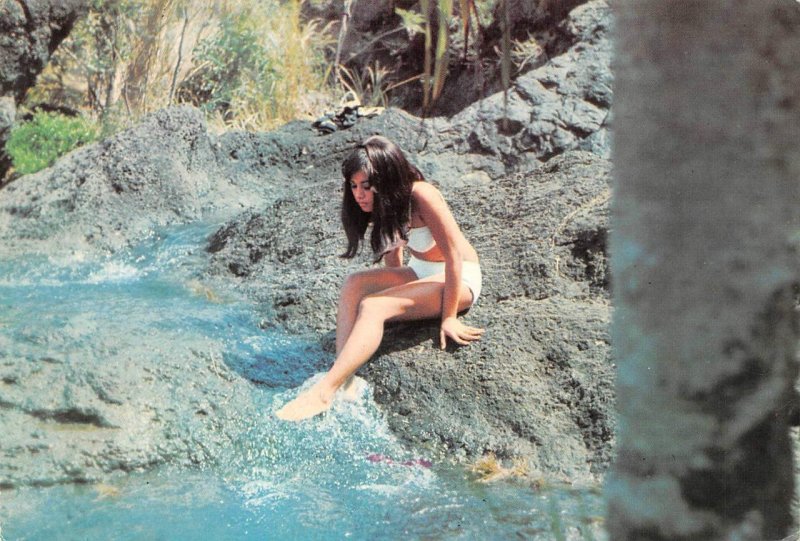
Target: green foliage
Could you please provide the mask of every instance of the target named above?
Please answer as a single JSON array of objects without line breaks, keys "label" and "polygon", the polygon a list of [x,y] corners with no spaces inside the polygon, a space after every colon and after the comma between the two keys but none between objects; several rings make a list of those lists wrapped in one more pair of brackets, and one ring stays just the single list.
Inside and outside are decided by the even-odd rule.
[{"label": "green foliage", "polygon": [[92,122],[80,117],[71,117],[54,113],[39,112],[35,114],[32,120],[18,125],[13,129],[6,145],[6,152],[11,156],[14,168],[19,174],[28,174],[36,172],[53,164],[56,159],[77,147],[96,140],[98,136],[98,129]]},{"label": "green foliage", "polygon": [[[423,108],[427,110],[441,96],[448,72],[449,64],[449,49],[451,38],[450,19],[456,14],[460,21],[460,28],[463,33],[464,50],[463,55],[466,60],[472,19],[480,22],[479,4],[484,11],[491,2],[480,2],[476,4],[475,0],[459,0],[457,7],[452,0],[420,0],[421,13],[417,16],[411,13],[396,9],[395,12],[401,17],[403,27],[411,34],[418,31],[424,32],[424,68],[421,78],[423,86]],[[504,90],[510,86],[510,79],[506,76],[508,63],[510,62],[510,43],[508,24],[504,24],[503,29],[502,54],[503,80]],[[502,4],[504,16],[508,18],[508,0],[499,0]]]},{"label": "green foliage", "polygon": [[314,108],[307,102],[325,91],[326,74],[324,51],[332,42],[326,35],[325,29],[318,29],[315,23],[302,24],[300,17],[300,0],[291,0],[286,2],[267,2],[236,5],[229,10],[222,12],[214,32],[197,43],[192,52],[194,69],[178,88],[178,100],[195,104],[217,119],[227,128],[264,129],[300,116]]},{"label": "green foliage", "polygon": [[[164,100],[155,98],[155,92],[146,98],[142,97],[147,78],[156,79],[138,67],[137,61],[143,56],[143,45],[157,43],[163,31],[162,25],[155,25],[153,13],[160,14],[175,0],[90,0],[88,14],[79,20],[69,35],[59,47],[27,96],[27,104],[57,104],[84,111],[103,125],[103,135],[108,135],[118,128],[128,126],[143,114],[165,105]],[[152,51],[144,51],[152,57],[158,56]]]},{"label": "green foliage", "polygon": [[330,68],[325,61],[325,53],[333,41],[326,29],[301,20],[301,0],[91,0],[89,14],[80,21],[58,49],[28,96],[28,104],[47,103],[84,111],[102,125],[104,136],[133,123],[150,112],[180,102],[192,103],[207,112],[212,128],[269,129],[283,122],[323,110],[335,101],[326,82]]},{"label": "green foliage", "polygon": [[[448,19],[453,9],[453,4],[452,0],[438,0],[438,18],[439,20],[435,54],[435,65],[433,77],[432,97],[435,101],[441,94],[447,73],[448,57],[449,32]],[[468,10],[464,15],[465,20],[468,20],[470,14]]]},{"label": "green foliage", "polygon": [[191,100],[198,104],[208,112],[228,112],[235,101],[253,88],[267,92],[274,82],[276,74],[266,50],[259,44],[259,32],[254,23],[254,18],[245,12],[224,14],[220,21],[218,30],[213,34],[199,43],[194,50],[194,57],[199,66],[191,83],[184,86],[181,98],[191,94]]},{"label": "green foliage", "polygon": [[342,66],[340,70],[342,78],[342,83],[362,106],[377,106],[388,107],[388,92],[391,88],[388,84],[387,80],[388,70],[380,66],[379,61],[373,66],[367,66],[365,72],[358,72]]},{"label": "green foliage", "polygon": [[[468,50],[479,52],[480,23],[502,6],[509,12],[508,0],[423,0],[407,10],[395,9],[401,25],[372,39],[370,46],[393,33],[423,34],[425,45],[424,71],[397,83],[389,69],[377,63],[348,71],[329,63],[337,44],[328,26],[322,27],[316,22],[305,22],[301,17],[301,5],[308,0],[91,0],[89,14],[76,25],[28,95],[28,104],[47,103],[82,110],[103,126],[103,137],[135,122],[147,113],[182,101],[196,105],[207,113],[212,129],[269,129],[294,118],[312,117],[331,106],[343,89],[357,94],[364,104],[385,105],[392,89],[419,80],[423,86],[423,107],[428,110],[442,94],[459,34],[463,33],[464,60]],[[503,39],[504,83],[509,86],[510,40]],[[515,51],[515,61],[525,67],[533,63],[532,51]],[[328,76],[336,69],[336,89]]]},{"label": "green foliage", "polygon": [[399,8],[395,8],[395,12],[401,19],[401,23],[408,33],[410,37],[417,33],[423,33],[424,29],[423,25],[425,22],[425,17],[420,13]]},{"label": "green foliage", "polygon": [[117,84],[124,67],[123,59],[131,56],[135,49],[135,44],[138,40],[150,38],[150,34],[136,24],[146,6],[145,0],[93,0],[88,14],[70,35],[65,44],[78,62],[75,67],[82,78],[86,81],[87,89],[88,106],[96,116],[104,116],[112,105],[118,91]]}]

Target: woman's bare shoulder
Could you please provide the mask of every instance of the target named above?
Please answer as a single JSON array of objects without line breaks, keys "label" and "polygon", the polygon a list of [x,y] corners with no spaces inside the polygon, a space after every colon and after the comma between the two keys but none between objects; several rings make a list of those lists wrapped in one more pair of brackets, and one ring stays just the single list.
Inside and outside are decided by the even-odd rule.
[{"label": "woman's bare shoulder", "polygon": [[444,201],[443,197],[438,188],[427,182],[415,182],[412,186],[412,199],[417,204],[429,204]]}]

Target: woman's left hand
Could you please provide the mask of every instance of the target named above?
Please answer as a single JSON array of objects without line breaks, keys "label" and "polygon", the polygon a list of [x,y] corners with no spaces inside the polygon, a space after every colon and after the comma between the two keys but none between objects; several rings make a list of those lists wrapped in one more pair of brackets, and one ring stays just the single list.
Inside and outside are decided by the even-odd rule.
[{"label": "woman's left hand", "polygon": [[448,317],[442,321],[440,329],[440,346],[443,350],[446,346],[446,338],[448,337],[460,345],[466,345],[472,341],[479,340],[485,329],[470,327],[465,325],[455,317]]}]

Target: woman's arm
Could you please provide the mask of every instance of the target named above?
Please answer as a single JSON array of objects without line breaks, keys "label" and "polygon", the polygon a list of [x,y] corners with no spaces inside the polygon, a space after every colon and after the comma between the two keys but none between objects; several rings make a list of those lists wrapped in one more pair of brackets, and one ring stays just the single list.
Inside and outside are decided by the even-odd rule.
[{"label": "woman's arm", "polygon": [[384,255],[384,263],[386,267],[398,267],[402,266],[403,260],[403,246],[399,246]]}]

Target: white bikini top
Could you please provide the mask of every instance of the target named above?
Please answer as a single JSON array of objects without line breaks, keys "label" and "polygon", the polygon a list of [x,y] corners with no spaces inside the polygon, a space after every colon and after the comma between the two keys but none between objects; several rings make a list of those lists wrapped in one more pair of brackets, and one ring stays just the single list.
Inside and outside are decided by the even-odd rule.
[{"label": "white bikini top", "polygon": [[424,253],[432,249],[437,244],[428,226],[421,226],[423,227],[409,228],[407,235],[408,239],[407,246],[411,249],[419,253]]}]

